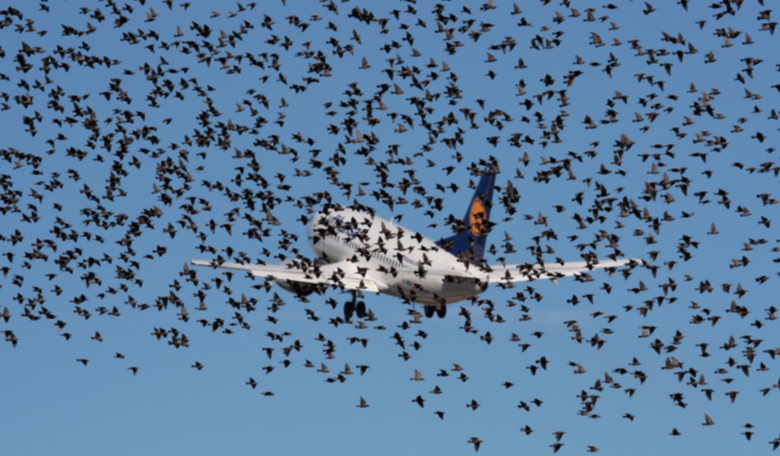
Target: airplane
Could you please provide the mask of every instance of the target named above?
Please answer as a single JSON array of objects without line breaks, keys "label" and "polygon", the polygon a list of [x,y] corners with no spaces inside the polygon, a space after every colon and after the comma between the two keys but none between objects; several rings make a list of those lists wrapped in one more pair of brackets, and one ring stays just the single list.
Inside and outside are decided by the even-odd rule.
[{"label": "airplane", "polygon": [[511,288],[514,282],[558,278],[586,273],[596,268],[607,268],[613,272],[619,267],[637,265],[636,260],[622,259],[600,260],[584,254],[586,261],[505,265],[488,265],[484,258],[487,237],[492,226],[490,219],[495,178],[499,168],[488,163],[483,170],[474,172],[481,175],[464,217],[456,223],[453,235],[437,241],[378,216],[369,208],[362,206],[346,207],[330,204],[315,214],[307,226],[307,238],[317,260],[311,260],[301,256],[286,259],[275,265],[234,263],[221,260],[191,260],[192,265],[246,271],[254,276],[272,279],[278,286],[302,299],[314,292],[320,294],[329,287],[352,291],[352,299],[344,304],[344,315],[347,322],[356,312],[359,319],[367,316],[365,301],[359,300],[364,291],[386,294],[401,298],[406,302],[423,304],[426,317],[445,317],[447,305],[476,297],[487,290],[489,284],[495,283],[504,288]]}]

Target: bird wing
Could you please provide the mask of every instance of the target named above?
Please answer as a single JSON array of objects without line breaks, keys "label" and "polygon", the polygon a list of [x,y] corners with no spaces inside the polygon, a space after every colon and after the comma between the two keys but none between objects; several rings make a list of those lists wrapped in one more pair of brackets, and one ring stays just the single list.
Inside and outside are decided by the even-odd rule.
[{"label": "bird wing", "polygon": [[331,285],[331,286],[353,290],[365,290],[378,293],[383,289],[387,289],[387,285],[370,277],[365,277],[359,273],[354,262],[342,261],[319,266],[316,271],[312,268],[303,270],[286,263],[272,265],[244,264],[229,262],[218,263],[206,260],[191,260],[192,265],[247,271],[256,276],[273,278],[277,280],[288,280],[294,282]]},{"label": "bird wing", "polygon": [[486,275],[485,281],[490,283],[509,282],[518,282],[549,278],[555,280],[562,277],[571,276],[581,273],[586,273],[597,268],[615,268],[633,263],[637,260],[622,259],[620,260],[606,260],[595,262],[587,262],[583,261],[573,262],[566,262],[562,265],[559,263],[547,263],[542,266],[538,264],[490,265]]}]

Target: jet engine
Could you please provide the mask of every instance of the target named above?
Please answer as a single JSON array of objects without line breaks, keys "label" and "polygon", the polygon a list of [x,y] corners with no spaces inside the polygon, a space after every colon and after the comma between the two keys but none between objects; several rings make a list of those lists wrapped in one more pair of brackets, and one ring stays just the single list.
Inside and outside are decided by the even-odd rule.
[{"label": "jet engine", "polygon": [[284,290],[294,294],[300,297],[304,297],[309,295],[318,290],[318,285],[309,283],[294,281],[286,279],[275,279],[275,283]]},{"label": "jet engine", "polygon": [[[275,279],[275,283],[284,290],[294,294],[299,297],[303,298],[315,292],[321,293],[323,286],[322,284],[317,284],[295,281],[287,279]],[[287,259],[281,263],[287,265],[288,268],[297,266],[293,264],[293,259]]]}]

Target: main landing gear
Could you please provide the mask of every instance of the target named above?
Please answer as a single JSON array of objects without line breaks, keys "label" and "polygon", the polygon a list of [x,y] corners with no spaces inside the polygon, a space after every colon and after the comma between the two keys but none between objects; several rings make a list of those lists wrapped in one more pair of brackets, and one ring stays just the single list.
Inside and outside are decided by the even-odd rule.
[{"label": "main landing gear", "polygon": [[434,315],[434,313],[440,318],[444,318],[447,312],[447,308],[446,304],[439,304],[437,305],[428,305],[424,306],[424,312],[426,317],[431,319]]},{"label": "main landing gear", "polygon": [[357,292],[352,291],[352,300],[348,301],[344,304],[344,316],[346,321],[349,321],[356,312],[357,317],[361,319],[366,317],[367,313],[366,306],[364,301],[357,301]]}]

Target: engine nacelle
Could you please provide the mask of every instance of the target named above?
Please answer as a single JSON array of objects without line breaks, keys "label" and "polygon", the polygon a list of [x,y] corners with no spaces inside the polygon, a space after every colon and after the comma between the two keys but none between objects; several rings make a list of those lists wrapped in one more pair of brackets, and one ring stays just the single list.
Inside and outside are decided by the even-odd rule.
[{"label": "engine nacelle", "polygon": [[275,283],[284,290],[294,294],[300,297],[306,297],[314,292],[318,291],[318,284],[314,284],[302,282],[293,281],[286,279],[275,279]]}]

